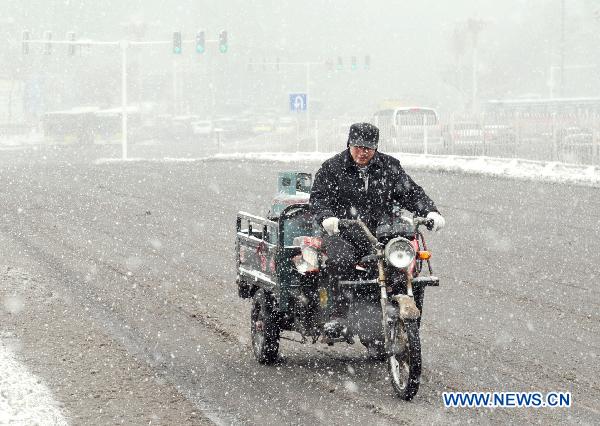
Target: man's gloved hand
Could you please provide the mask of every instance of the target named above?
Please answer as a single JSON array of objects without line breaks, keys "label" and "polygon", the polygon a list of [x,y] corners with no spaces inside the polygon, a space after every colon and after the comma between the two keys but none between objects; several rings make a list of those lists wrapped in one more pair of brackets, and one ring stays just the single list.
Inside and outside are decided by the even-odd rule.
[{"label": "man's gloved hand", "polygon": [[432,230],[435,231],[441,230],[445,225],[445,219],[439,213],[435,212],[431,212],[429,213],[428,213],[426,218],[431,220],[433,221],[433,225]]},{"label": "man's gloved hand", "polygon": [[325,231],[330,235],[338,234],[339,232],[339,219],[335,217],[328,217],[322,221],[322,225]]}]

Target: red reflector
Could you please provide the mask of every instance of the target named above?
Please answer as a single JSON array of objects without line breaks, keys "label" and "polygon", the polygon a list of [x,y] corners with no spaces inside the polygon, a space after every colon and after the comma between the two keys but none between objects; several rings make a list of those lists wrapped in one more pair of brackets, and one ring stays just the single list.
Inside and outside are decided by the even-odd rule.
[{"label": "red reflector", "polygon": [[302,246],[308,247],[312,247],[316,249],[320,249],[322,245],[322,238],[318,237],[303,237],[302,242]]}]

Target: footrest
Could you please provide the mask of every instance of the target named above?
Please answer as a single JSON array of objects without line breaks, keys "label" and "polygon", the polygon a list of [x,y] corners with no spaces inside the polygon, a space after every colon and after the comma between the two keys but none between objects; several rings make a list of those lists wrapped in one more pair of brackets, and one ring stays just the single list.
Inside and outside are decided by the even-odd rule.
[{"label": "footrest", "polygon": [[425,277],[417,277],[412,280],[413,285],[428,286],[439,286],[439,278],[435,276],[429,276]]}]

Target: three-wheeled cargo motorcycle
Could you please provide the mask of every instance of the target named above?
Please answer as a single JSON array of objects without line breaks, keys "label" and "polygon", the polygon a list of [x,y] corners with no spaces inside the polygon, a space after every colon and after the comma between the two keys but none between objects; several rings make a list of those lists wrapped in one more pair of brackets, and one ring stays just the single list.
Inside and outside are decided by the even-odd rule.
[{"label": "three-wheeled cargo motorcycle", "polygon": [[[253,352],[259,363],[270,364],[277,361],[282,330],[300,333],[300,342],[324,343],[330,345],[341,342],[353,344],[355,335],[368,350],[372,358],[386,361],[390,380],[395,391],[403,400],[411,400],[418,391],[421,371],[421,348],[419,332],[425,286],[439,286],[439,279],[432,275],[431,257],[419,227],[433,225],[426,219],[398,214],[385,220],[377,228],[374,236],[360,220],[340,220],[340,227],[365,235],[372,247],[372,253],[364,257],[348,275],[350,279],[338,280],[335,292],[327,275],[327,254],[322,245],[322,231],[313,221],[308,206],[312,177],[309,173],[285,172],[278,175],[278,191],[266,218],[243,212],[237,214],[237,283],[239,297],[252,299],[250,323]],[[342,298],[347,309],[342,327],[336,330],[329,329],[334,303],[333,297]],[[428,276],[422,276],[423,266],[427,264]]]}]

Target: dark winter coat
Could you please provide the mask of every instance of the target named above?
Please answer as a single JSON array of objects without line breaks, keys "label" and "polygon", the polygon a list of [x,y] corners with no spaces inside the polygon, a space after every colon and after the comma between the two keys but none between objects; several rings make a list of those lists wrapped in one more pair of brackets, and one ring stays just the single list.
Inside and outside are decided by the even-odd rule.
[{"label": "dark winter coat", "polygon": [[368,165],[365,173],[368,178],[365,190],[365,182],[348,149],[324,162],[315,177],[310,196],[310,209],[319,225],[325,217],[336,217],[342,219],[352,219],[361,218],[373,232],[382,217],[390,216],[395,205],[424,217],[430,212],[438,211],[432,200],[427,196],[422,188],[414,182],[401,166],[399,160],[377,151]]}]

